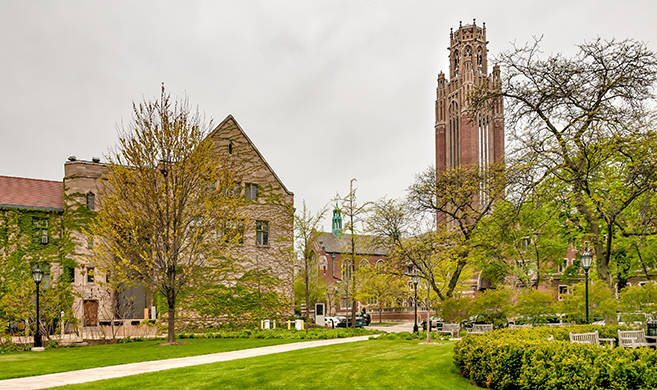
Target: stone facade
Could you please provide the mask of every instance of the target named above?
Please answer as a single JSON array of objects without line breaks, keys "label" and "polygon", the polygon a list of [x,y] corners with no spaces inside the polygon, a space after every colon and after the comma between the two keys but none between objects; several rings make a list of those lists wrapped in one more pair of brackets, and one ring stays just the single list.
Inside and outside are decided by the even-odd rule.
[{"label": "stone facade", "polygon": [[[215,145],[218,161],[238,173],[242,195],[251,196],[253,201],[246,208],[245,213],[250,223],[244,226],[243,243],[236,251],[247,267],[256,267],[262,270],[268,269],[285,282],[281,292],[291,297],[293,265],[290,256],[293,237],[293,209],[294,195],[285,186],[234,118],[230,115],[209,134]],[[151,332],[138,327],[141,320],[154,318],[157,314],[154,309],[152,292],[140,287],[131,288],[121,300],[130,302],[130,307],[124,307],[120,315],[116,313],[116,297],[102,283],[108,276],[96,271],[98,265],[93,261],[92,250],[95,239],[81,230],[74,233],[76,245],[75,256],[78,266],[71,273],[73,286],[76,293],[73,309],[80,324],[79,334],[87,338],[109,337],[112,333],[136,336]],[[62,182],[6,177],[1,183],[10,184],[0,186],[0,208],[42,209],[44,213],[60,216],[67,209],[62,202],[72,202],[76,200],[91,210],[97,210],[103,195],[103,177],[108,171],[107,166],[95,158],[90,161],[79,160],[72,156],[64,165],[65,176]],[[66,271],[55,267],[51,271],[51,277],[58,277]]]}]

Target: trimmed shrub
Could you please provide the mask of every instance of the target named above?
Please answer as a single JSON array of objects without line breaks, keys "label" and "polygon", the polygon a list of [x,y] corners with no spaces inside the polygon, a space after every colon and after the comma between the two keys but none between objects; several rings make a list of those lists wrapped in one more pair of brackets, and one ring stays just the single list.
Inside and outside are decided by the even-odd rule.
[{"label": "trimmed shrub", "polygon": [[[570,344],[569,333],[591,332],[597,330],[602,338],[615,338],[620,327],[616,326],[593,326],[584,325],[565,327],[546,327],[515,329],[502,329],[480,335],[467,335],[454,346],[454,362],[461,374],[480,386],[493,389],[650,389],[657,388],[657,352],[651,349],[644,348],[632,350],[617,348],[613,349],[587,344]],[[547,340],[551,335],[555,340]]]}]

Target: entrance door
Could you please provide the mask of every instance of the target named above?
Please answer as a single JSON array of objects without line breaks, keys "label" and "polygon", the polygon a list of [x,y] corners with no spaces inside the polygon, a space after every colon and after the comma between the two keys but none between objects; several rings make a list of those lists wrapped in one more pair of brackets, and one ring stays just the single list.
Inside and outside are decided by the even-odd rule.
[{"label": "entrance door", "polygon": [[84,312],[84,326],[97,326],[98,322],[98,300],[86,300],[83,302]]}]

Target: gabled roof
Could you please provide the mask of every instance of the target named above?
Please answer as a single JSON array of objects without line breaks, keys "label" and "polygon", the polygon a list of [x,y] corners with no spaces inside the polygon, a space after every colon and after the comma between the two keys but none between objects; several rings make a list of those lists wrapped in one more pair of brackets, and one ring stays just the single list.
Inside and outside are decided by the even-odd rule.
[{"label": "gabled roof", "polygon": [[55,181],[5,176],[0,176],[0,207],[19,208],[49,210],[59,211],[63,210],[63,183],[60,181]]},{"label": "gabled roof", "polygon": [[293,196],[293,192],[289,191],[275,172],[267,162],[258,149],[245,132],[239,124],[230,113],[208,136],[208,138],[212,136],[220,130],[226,127],[226,126],[230,121],[238,129],[247,141],[257,154],[258,156],[286,193]]},{"label": "gabled roof", "polygon": [[[320,248],[327,253],[349,253],[351,242],[351,235],[347,234],[343,234],[339,239],[331,233],[323,232],[318,232],[315,240]],[[384,248],[380,248],[373,244],[374,241],[373,236],[365,235],[356,235],[356,252],[360,255],[365,255],[386,256],[387,252]]]}]

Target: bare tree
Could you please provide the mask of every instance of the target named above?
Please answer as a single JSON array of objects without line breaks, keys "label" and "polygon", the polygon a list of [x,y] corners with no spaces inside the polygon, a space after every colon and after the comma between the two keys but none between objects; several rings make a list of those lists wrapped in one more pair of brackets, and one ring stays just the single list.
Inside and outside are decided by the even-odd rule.
[{"label": "bare tree", "polygon": [[555,178],[568,187],[568,207],[574,207],[578,212],[573,218],[582,233],[580,242],[591,242],[595,251],[598,275],[610,285],[609,265],[612,255],[614,236],[624,210],[653,187],[657,174],[657,160],[654,125],[654,85],[657,78],[657,56],[642,43],[631,40],[618,41],[595,40],[578,46],[577,54],[570,58],[558,54],[545,57],[540,54],[540,40],[501,54],[495,61],[502,67],[503,81],[501,90],[495,91],[483,86],[471,96],[473,111],[484,109],[502,96],[506,102],[506,123],[510,124],[515,150],[511,155],[529,171],[527,185],[531,187],[547,178]]},{"label": "bare tree", "polygon": [[302,210],[294,215],[294,227],[296,235],[297,250],[302,258],[302,275],[304,283],[304,293],[306,309],[305,310],[305,316],[309,318],[310,301],[311,277],[312,271],[316,271],[317,264],[313,261],[316,257],[313,252],[312,247],[312,242],[318,231],[318,227],[321,221],[324,217],[327,211],[326,207],[314,214],[308,209],[304,200]]}]

